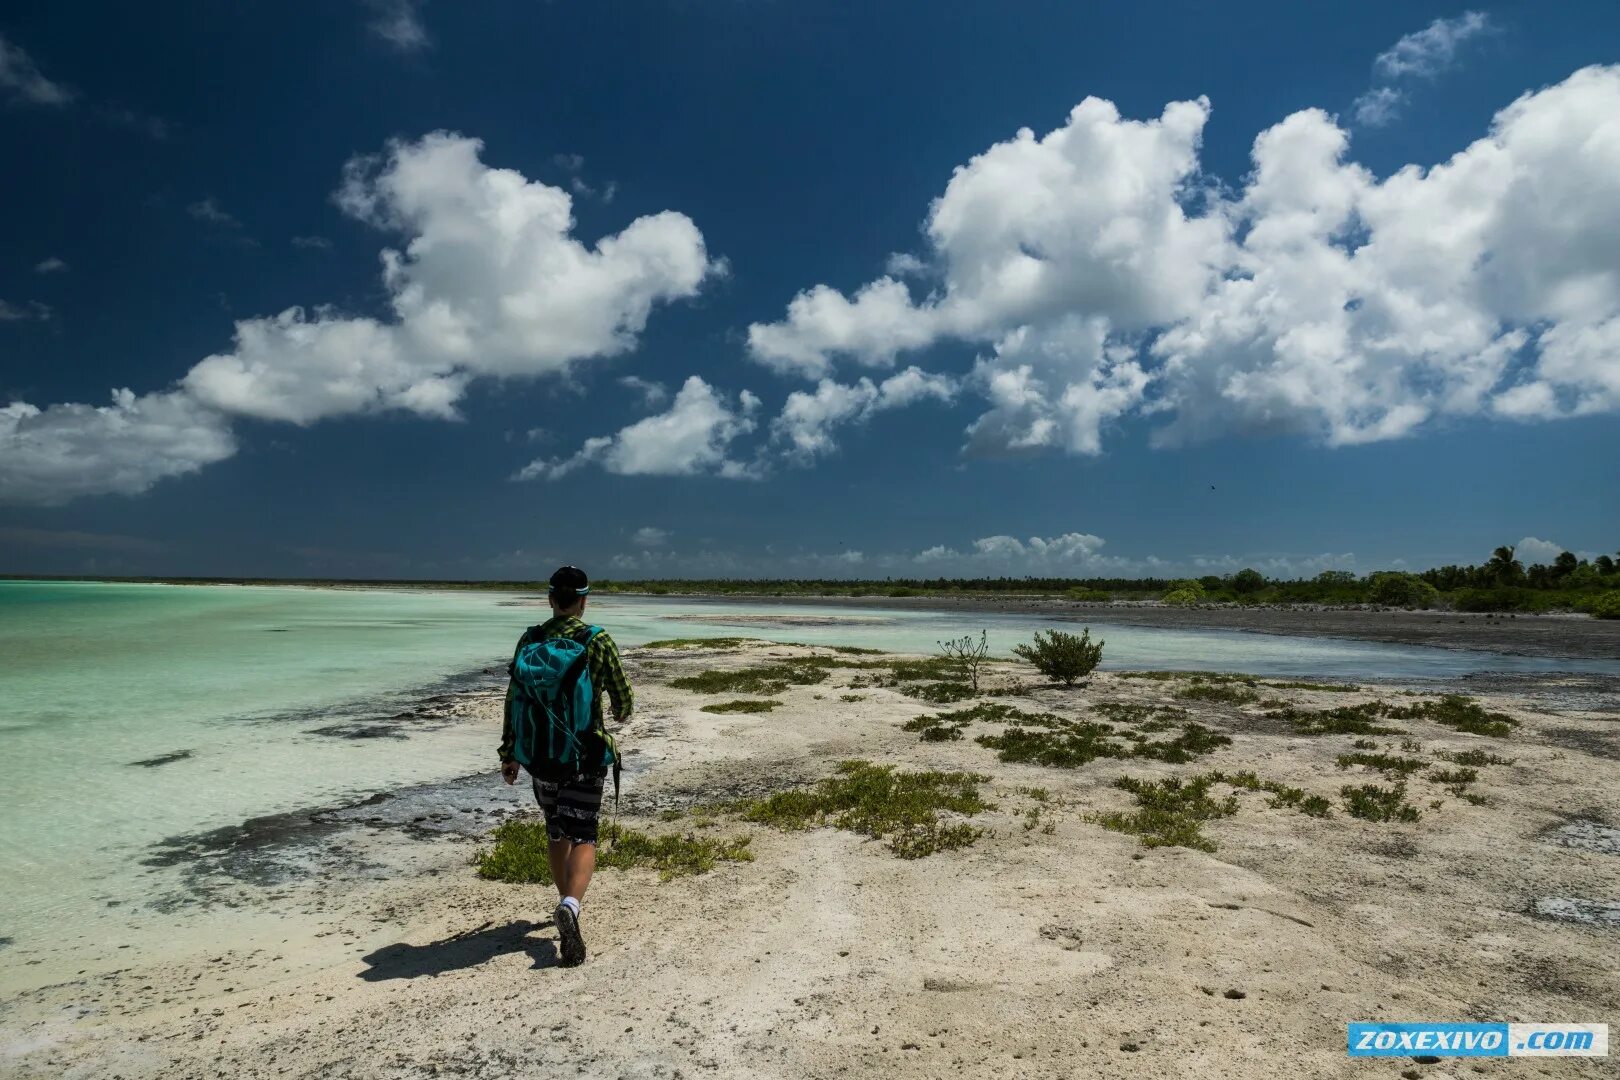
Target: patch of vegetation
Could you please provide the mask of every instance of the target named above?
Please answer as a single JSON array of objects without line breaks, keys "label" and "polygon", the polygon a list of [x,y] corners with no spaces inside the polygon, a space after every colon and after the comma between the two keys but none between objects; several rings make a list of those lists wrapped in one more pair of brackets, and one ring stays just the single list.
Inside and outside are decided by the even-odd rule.
[{"label": "patch of vegetation", "polygon": [[700,711],[718,714],[747,713],[751,714],[766,713],[782,705],[781,701],[766,699],[764,700],[739,700],[705,705],[701,707]]},{"label": "patch of vegetation", "polygon": [[1309,794],[1300,788],[1289,786],[1276,781],[1264,781],[1250,770],[1231,774],[1217,772],[1209,774],[1216,780],[1244,790],[1264,791],[1273,795],[1267,804],[1273,808],[1289,808],[1313,817],[1325,818],[1331,816],[1331,802],[1323,796]]},{"label": "patch of vegetation", "polygon": [[[657,870],[662,880],[708,872],[719,862],[752,862],[748,836],[723,839],[670,834],[657,836],[610,824],[604,828],[597,866],[625,870],[641,867]],[[497,827],[493,833],[494,847],[474,857],[478,875],[489,880],[528,884],[552,884],[546,827],[542,819],[512,819]]]},{"label": "patch of vegetation", "polygon": [[1091,709],[1113,722],[1134,725],[1143,731],[1153,731],[1166,730],[1177,722],[1186,718],[1187,710],[1171,706],[1161,706],[1109,701],[1092,703]]},{"label": "patch of vegetation", "polygon": [[1373,723],[1374,719],[1384,715],[1384,705],[1378,701],[1318,711],[1303,710],[1292,707],[1267,713],[1266,718],[1287,720],[1299,735],[1330,735],[1343,734],[1366,735],[1389,735],[1400,734],[1396,729]]},{"label": "patch of vegetation", "polygon": [[990,778],[976,773],[928,771],[898,772],[892,767],[857,760],[841,762],[837,774],[810,787],[780,792],[763,799],[748,801],[732,806],[745,820],[785,829],[805,829],[825,824],[873,838],[886,840],[889,848],[902,858],[915,858],[970,845],[983,831],[966,823],[948,824],[941,816],[942,812],[970,816],[989,809],[978,788]]},{"label": "patch of vegetation", "polygon": [[1375,741],[1368,739],[1357,739],[1351,744],[1354,748],[1362,750],[1375,750],[1379,747]]},{"label": "patch of vegetation", "polygon": [[708,638],[684,638],[664,639],[643,644],[638,648],[647,649],[733,649],[755,644],[769,644],[763,639],[744,637],[710,637]]},{"label": "patch of vegetation", "polygon": [[790,685],[809,685],[825,681],[829,677],[828,664],[817,664],[807,661],[790,661],[782,663],[758,666],[729,671],[712,669],[671,680],[670,685],[676,688],[709,694],[732,693],[763,695],[781,693]]},{"label": "patch of vegetation", "polygon": [[1275,689],[1295,689],[1322,692],[1357,692],[1360,688],[1354,685],[1317,683],[1298,681],[1286,681],[1282,682],[1266,682],[1261,685]]},{"label": "patch of vegetation", "polygon": [[1478,772],[1472,768],[1462,767],[1450,770],[1432,770],[1427,775],[1428,779],[1445,787],[1454,796],[1465,797],[1467,788],[1478,780]]},{"label": "patch of vegetation", "polygon": [[834,652],[847,655],[882,655],[886,650],[843,645],[823,646],[814,646],[814,647],[830,649]]},{"label": "patch of vegetation", "polygon": [[1171,740],[1150,741],[1136,737],[1130,756],[1176,763],[1188,762],[1231,744],[1232,739],[1195,723],[1190,723],[1183,726],[1181,733]]},{"label": "patch of vegetation", "polygon": [[1339,755],[1335,761],[1340,770],[1356,765],[1363,765],[1377,770],[1387,776],[1398,779],[1402,779],[1427,767],[1428,763],[1421,759],[1396,756],[1384,753],[1357,752],[1357,753]]},{"label": "patch of vegetation", "polygon": [[848,703],[861,702],[866,700],[866,695],[858,693],[847,693],[840,695],[840,700]]},{"label": "patch of vegetation", "polygon": [[1113,812],[1094,815],[1089,819],[1109,830],[1138,836],[1145,847],[1180,846],[1208,852],[1215,851],[1215,844],[1201,833],[1203,822],[1233,815],[1239,807],[1236,797],[1230,795],[1218,801],[1210,797],[1209,790],[1216,781],[1214,774],[1185,780],[1176,776],[1155,782],[1122,777],[1114,785],[1133,794],[1139,808],[1130,812]]},{"label": "patch of vegetation", "polygon": [[968,699],[976,696],[976,691],[968,683],[954,682],[907,683],[899,688],[902,694],[935,704],[947,704]]},{"label": "patch of vegetation", "polygon": [[1259,695],[1251,690],[1236,686],[1198,682],[1176,690],[1172,696],[1179,700],[1211,702],[1240,705],[1253,703],[1259,700]]},{"label": "patch of vegetation", "polygon": [[1458,765],[1474,767],[1481,767],[1493,765],[1513,765],[1515,760],[1503,758],[1479,749],[1471,749],[1466,751],[1458,752],[1436,751],[1435,756],[1440,759]]},{"label": "patch of vegetation", "polygon": [[1347,785],[1340,789],[1347,813],[1356,818],[1376,822],[1398,821],[1403,822],[1416,822],[1422,813],[1405,801],[1406,791],[1404,784],[1397,783],[1393,788],[1386,788],[1371,784],[1356,786]]},{"label": "patch of vegetation", "polygon": [[1051,767],[1076,768],[1101,757],[1116,758],[1132,756],[1130,748],[1112,738],[1113,730],[1109,725],[1080,721],[1071,723],[1056,731],[1038,731],[1020,727],[1010,727],[998,735],[986,735],[976,738],[979,744],[998,751],[999,759],[1006,762],[1037,764]]},{"label": "patch of vegetation", "polygon": [[1462,732],[1498,738],[1508,737],[1518,723],[1504,713],[1487,711],[1471,698],[1462,695],[1446,694],[1437,701],[1419,702],[1409,706],[1392,706],[1387,708],[1387,715],[1399,719],[1420,719],[1429,720]]},{"label": "patch of vegetation", "polygon": [[1620,589],[1599,595],[1586,606],[1589,613],[1596,618],[1603,619],[1620,619]]},{"label": "patch of vegetation", "polygon": [[1033,645],[1015,645],[1012,651],[1016,656],[1029,662],[1045,677],[1069,688],[1092,673],[1100,661],[1104,642],[1100,640],[1092,644],[1087,627],[1079,636],[1055,629],[1034,634]]},{"label": "patch of vegetation", "polygon": [[920,734],[923,741],[936,742],[961,740],[964,726],[962,723],[947,723],[941,715],[925,715],[913,719],[902,724],[902,730]]}]

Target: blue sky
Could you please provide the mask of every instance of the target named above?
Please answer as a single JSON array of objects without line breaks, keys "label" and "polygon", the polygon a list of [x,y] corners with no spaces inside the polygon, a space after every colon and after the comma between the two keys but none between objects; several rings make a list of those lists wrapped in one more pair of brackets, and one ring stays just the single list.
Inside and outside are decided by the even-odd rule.
[{"label": "blue sky", "polygon": [[316,4],[10,5],[0,21],[0,214],[0,570],[50,572],[519,577],[572,560],[602,575],[1130,575],[1260,568],[1284,575],[1482,559],[1499,542],[1612,552],[1620,532],[1620,68],[1620,11],[1612,5],[989,4],[567,3],[336,1]]}]

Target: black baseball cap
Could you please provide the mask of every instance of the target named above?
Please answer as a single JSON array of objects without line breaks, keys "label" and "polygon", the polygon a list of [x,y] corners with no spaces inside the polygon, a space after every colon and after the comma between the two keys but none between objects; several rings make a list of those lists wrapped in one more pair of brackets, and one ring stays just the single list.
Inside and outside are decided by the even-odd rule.
[{"label": "black baseball cap", "polygon": [[589,590],[588,578],[584,571],[571,565],[558,568],[549,579],[549,587],[551,594],[586,595]]}]

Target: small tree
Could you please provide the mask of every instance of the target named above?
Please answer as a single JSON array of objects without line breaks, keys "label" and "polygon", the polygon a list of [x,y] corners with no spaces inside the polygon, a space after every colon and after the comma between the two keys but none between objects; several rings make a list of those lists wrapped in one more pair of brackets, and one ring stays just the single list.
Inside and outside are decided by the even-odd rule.
[{"label": "small tree", "polygon": [[1265,579],[1259,572],[1249,568],[1244,568],[1232,576],[1230,586],[1234,592],[1243,595],[1257,593],[1265,587]]},{"label": "small tree", "polygon": [[980,670],[988,655],[987,631],[982,631],[976,644],[970,635],[937,643],[946,660],[954,663],[960,670],[964,679],[969,682],[974,693],[978,693],[979,687]]},{"label": "small tree", "polygon": [[1087,627],[1081,635],[1073,635],[1056,629],[1045,632],[1035,632],[1033,645],[1017,645],[1012,650],[1015,655],[1033,664],[1042,675],[1071,687],[1092,672],[1099,663],[1104,642],[1100,640],[1092,644]]}]

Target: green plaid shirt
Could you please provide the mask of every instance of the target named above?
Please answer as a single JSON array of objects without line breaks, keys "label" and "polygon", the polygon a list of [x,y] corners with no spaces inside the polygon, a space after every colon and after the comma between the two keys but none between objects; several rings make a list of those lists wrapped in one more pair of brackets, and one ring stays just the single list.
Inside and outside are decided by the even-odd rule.
[{"label": "green plaid shirt", "polygon": [[[586,662],[596,691],[593,697],[593,721],[597,727],[603,727],[603,695],[611,696],[616,724],[624,722],[632,712],[634,700],[633,692],[623,668],[617,647],[608,633],[604,630],[595,635],[586,646]],[[543,624],[528,629],[521,637],[514,651],[514,657],[525,645],[550,638],[571,636],[590,625],[575,616],[555,616]],[[503,733],[498,753],[503,762],[511,759],[515,736],[508,721],[503,724]],[[508,698],[514,691],[516,683],[509,679]]]}]

